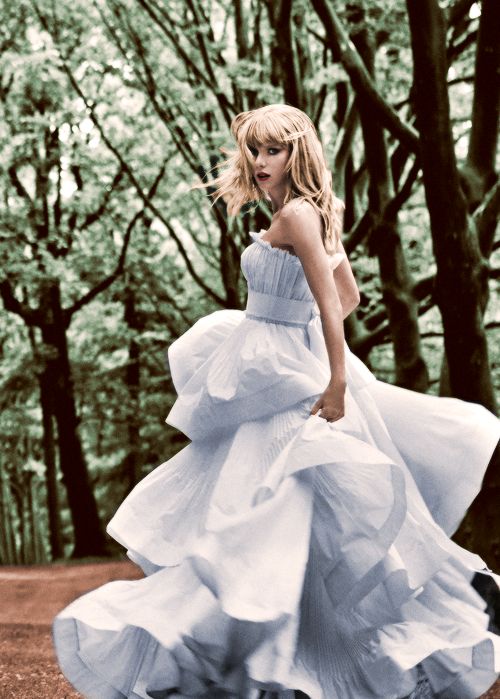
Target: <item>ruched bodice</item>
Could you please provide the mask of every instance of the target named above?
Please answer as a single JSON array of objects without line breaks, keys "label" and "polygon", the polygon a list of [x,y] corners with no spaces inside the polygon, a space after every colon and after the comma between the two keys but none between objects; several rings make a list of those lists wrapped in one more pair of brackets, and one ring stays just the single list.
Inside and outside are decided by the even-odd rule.
[{"label": "ruched bodice", "polygon": [[241,267],[247,282],[249,290],[291,299],[315,301],[309,287],[299,258],[285,250],[274,247],[267,241],[262,240],[262,230],[260,233],[252,232],[250,234],[254,242],[244,250],[241,259]]},{"label": "ruched bodice", "polygon": [[[241,260],[241,267],[248,284],[249,290],[285,298],[300,300],[315,301],[309,286],[302,265],[298,257],[281,248],[272,247],[269,241],[261,239],[265,230],[258,232],[249,232],[254,242],[244,250]],[[342,253],[337,253],[331,257],[331,266],[333,270],[346,256]]]}]

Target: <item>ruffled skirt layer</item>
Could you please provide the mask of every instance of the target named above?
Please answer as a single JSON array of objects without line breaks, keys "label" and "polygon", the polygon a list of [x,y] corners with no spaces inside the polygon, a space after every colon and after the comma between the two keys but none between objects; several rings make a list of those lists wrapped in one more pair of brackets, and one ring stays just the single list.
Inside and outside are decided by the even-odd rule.
[{"label": "ruffled skirt layer", "polygon": [[91,699],[187,697],[259,697],[259,690],[274,691],[283,699],[300,690],[314,699],[401,699],[415,688],[418,665],[425,671],[435,696],[445,699],[474,699],[491,686],[500,670],[500,638],[489,631],[484,602],[469,584],[474,573],[486,569],[483,560],[448,539],[477,492],[500,433],[498,420],[478,404],[412,393],[380,382],[346,348],[347,382],[345,418],[330,424],[309,412],[327,377],[324,354],[314,329],[292,328],[245,319],[242,313],[227,311],[205,318],[175,343],[169,357],[179,398],[168,418],[194,441],[138,484],[107,527],[147,575],[143,580],[110,583],[80,598],[60,613],[54,623],[54,637],[60,666],[76,688]]}]

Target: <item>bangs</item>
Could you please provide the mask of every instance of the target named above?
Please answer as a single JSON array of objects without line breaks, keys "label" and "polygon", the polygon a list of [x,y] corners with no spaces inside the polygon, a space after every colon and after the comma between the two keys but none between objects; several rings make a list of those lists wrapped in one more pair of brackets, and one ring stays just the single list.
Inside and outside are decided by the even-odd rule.
[{"label": "bangs", "polygon": [[281,124],[272,124],[270,119],[261,119],[253,119],[246,125],[241,136],[244,143],[250,147],[255,147],[261,144],[271,143],[284,145],[290,139],[288,134]]},{"label": "bangs", "polygon": [[282,115],[274,113],[269,113],[264,116],[256,114],[241,125],[238,135],[238,140],[242,146],[244,144],[248,147],[253,147],[270,143],[277,144],[286,145],[298,139],[310,131],[309,127],[299,132],[293,124],[286,124],[287,120]]},{"label": "bangs", "polygon": [[246,205],[252,202],[271,201],[260,188],[254,176],[256,153],[262,147],[267,148],[274,146],[289,150],[285,165],[287,184],[284,202],[300,198],[308,201],[321,215],[323,223],[322,237],[327,252],[335,252],[342,228],[339,205],[334,205],[331,173],[328,168],[323,150],[314,122],[301,109],[285,104],[271,104],[237,114],[231,121],[230,130],[237,148],[230,150],[220,149],[228,155],[216,180],[199,186],[216,188],[210,194],[216,203],[221,198],[226,204],[229,216],[234,216]]}]

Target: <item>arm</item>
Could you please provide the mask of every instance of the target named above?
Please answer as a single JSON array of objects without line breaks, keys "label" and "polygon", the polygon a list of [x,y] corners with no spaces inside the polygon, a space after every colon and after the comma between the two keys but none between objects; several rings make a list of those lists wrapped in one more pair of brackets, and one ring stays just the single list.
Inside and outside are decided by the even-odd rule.
[{"label": "arm", "polygon": [[[322,242],[320,218],[312,206],[305,202],[302,206],[291,211],[284,207],[282,215],[286,222],[287,237],[294,249],[302,264],[306,278],[319,308],[331,372],[331,379],[325,391],[312,408],[312,415],[321,410],[321,417],[331,421],[342,418],[344,413],[344,395],[346,386],[343,317],[343,307],[330,266],[329,259]],[[339,267],[347,266],[344,260]]]},{"label": "arm", "polygon": [[[360,295],[353,272],[346,256],[339,265],[334,269],[333,274],[334,279],[341,303],[343,312],[343,319],[349,316],[352,311],[360,304]],[[346,253],[341,241],[339,241],[338,248],[338,252]]]}]

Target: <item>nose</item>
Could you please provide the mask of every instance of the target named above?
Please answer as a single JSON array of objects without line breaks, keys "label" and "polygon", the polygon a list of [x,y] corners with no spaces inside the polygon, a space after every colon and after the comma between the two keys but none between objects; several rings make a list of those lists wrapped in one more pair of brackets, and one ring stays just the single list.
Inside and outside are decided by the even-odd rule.
[{"label": "nose", "polygon": [[265,154],[261,151],[259,151],[256,157],[255,162],[256,166],[259,167],[264,167],[265,163]]}]

